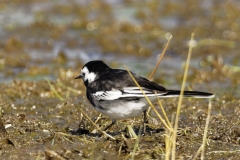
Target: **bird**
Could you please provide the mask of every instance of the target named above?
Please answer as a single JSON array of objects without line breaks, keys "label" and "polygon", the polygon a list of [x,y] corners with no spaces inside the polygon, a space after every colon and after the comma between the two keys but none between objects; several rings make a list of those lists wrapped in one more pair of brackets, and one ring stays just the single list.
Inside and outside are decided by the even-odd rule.
[{"label": "bird", "polygon": [[[98,111],[107,116],[111,118],[112,123],[104,129],[105,131],[115,124],[117,120],[135,118],[143,113],[144,119],[143,123],[146,123],[146,112],[150,106],[143,93],[152,101],[150,102],[156,102],[158,98],[164,98],[179,97],[181,91],[168,89],[148,79],[138,75],[132,72],[130,72],[139,85],[140,85],[141,89],[137,86],[131,77],[127,70],[119,69],[113,69],[111,68],[101,60],[94,60],[88,62],[83,66],[79,75],[74,79],[82,79],[86,88],[86,94],[87,98],[94,108]],[[195,91],[184,91],[183,95],[184,97],[203,98],[213,98],[214,94],[205,92]]]}]

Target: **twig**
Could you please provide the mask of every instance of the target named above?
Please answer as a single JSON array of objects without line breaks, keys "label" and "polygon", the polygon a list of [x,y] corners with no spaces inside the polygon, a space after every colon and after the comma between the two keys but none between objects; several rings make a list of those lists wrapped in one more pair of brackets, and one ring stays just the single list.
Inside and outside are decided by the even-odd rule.
[{"label": "twig", "polygon": [[131,160],[134,160],[135,154],[138,148],[139,143],[141,136],[142,126],[140,126],[140,127],[137,139],[136,140],[133,150]]},{"label": "twig", "polygon": [[212,106],[211,100],[209,103],[208,109],[208,113],[206,121],[206,125],[205,126],[203,138],[202,145],[201,160],[204,160],[204,157],[205,147],[207,135],[209,123],[210,122],[210,118],[211,114],[210,115]]},{"label": "twig", "polygon": [[206,153],[209,154],[229,154],[233,153],[240,152],[240,150],[234,150],[230,151],[213,151]]},{"label": "twig", "polygon": [[168,131],[164,136],[165,136],[165,146],[166,144],[165,151],[165,160],[169,160],[170,158],[171,148],[172,144],[171,135],[172,137],[172,132]]},{"label": "twig", "polygon": [[175,158],[176,150],[176,143],[177,135],[178,123],[181,107],[182,103],[184,90],[187,78],[188,71],[191,57],[193,47],[194,47],[192,43],[193,43],[194,37],[194,32],[193,34],[192,32],[191,37],[189,48],[187,60],[183,78],[181,90],[179,99],[177,109],[175,121],[175,123],[173,135],[173,139],[172,154],[172,160],[173,160],[177,159]]},{"label": "twig", "polygon": [[196,154],[195,155],[192,160],[196,160],[200,153],[201,153],[203,146],[203,145],[202,143],[198,150]]},{"label": "twig", "polygon": [[95,125],[97,124],[93,122],[89,116],[88,118],[88,115],[82,111],[83,110],[79,107],[77,107],[82,114],[95,126],[97,130],[101,132],[101,133],[114,140],[117,140],[115,138],[108,134],[104,131],[101,130],[98,126],[99,125]]},{"label": "twig", "polygon": [[157,111],[155,107],[154,107],[152,103],[149,99],[144,92],[141,87],[133,76],[126,66],[124,64],[124,66],[128,73],[131,77],[135,83],[141,91],[144,96],[148,102],[149,104],[155,112],[159,118],[163,123],[168,130],[172,131],[172,129],[167,125],[165,121]]},{"label": "twig", "polygon": [[[172,126],[167,116],[166,117],[166,113],[163,107],[159,97],[157,95],[158,102],[162,111],[167,122],[169,127],[172,128]],[[157,93],[156,92],[156,94],[157,94]]]},{"label": "twig", "polygon": [[127,125],[127,127],[131,137],[134,137],[132,138],[137,139],[138,138],[131,125]]},{"label": "twig", "polygon": [[46,155],[48,155],[50,157],[55,158],[61,160],[67,160],[64,158],[56,152],[48,149],[45,150]]},{"label": "twig", "polygon": [[[158,61],[149,78],[150,81],[153,77],[157,69],[160,64],[160,63],[162,60],[165,54],[169,44],[172,37],[172,34],[168,39],[168,41],[162,52],[159,56]],[[149,116],[149,112],[151,111],[151,107],[150,107],[147,112],[148,114],[147,115]]]},{"label": "twig", "polygon": [[159,65],[162,60],[163,56],[164,56],[169,44],[172,37],[172,35],[171,35],[168,40],[168,41],[161,54],[160,55],[160,56],[157,63],[150,76],[149,79],[150,81],[152,79]]}]

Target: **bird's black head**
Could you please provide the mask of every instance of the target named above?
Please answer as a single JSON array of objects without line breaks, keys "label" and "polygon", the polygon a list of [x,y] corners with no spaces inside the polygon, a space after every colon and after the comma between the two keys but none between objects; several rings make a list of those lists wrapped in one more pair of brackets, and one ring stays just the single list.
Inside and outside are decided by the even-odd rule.
[{"label": "bird's black head", "polygon": [[94,81],[94,80],[99,78],[103,72],[104,73],[106,70],[110,69],[110,67],[104,63],[105,62],[98,60],[94,60],[96,61],[90,61],[84,65],[81,71],[80,75],[75,78],[76,79],[82,78],[84,82],[85,86],[86,86],[90,83]]}]

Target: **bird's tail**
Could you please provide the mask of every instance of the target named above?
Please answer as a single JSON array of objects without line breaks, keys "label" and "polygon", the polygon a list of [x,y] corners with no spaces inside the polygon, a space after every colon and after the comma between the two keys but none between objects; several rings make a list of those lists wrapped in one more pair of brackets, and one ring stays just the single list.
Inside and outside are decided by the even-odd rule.
[{"label": "bird's tail", "polygon": [[[195,91],[184,91],[183,96],[186,97],[201,98],[213,98],[214,96],[214,94],[205,92]],[[180,96],[180,92],[182,91],[176,90],[168,90],[166,94],[163,96],[170,97],[178,97]]]}]

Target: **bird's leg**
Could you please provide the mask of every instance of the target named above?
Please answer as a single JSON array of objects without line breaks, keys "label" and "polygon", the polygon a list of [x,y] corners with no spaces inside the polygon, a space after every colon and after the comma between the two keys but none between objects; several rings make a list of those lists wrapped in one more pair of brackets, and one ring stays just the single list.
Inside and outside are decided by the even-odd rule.
[{"label": "bird's leg", "polygon": [[109,125],[105,128],[102,130],[104,131],[108,130],[110,128],[115,124],[116,124],[116,120],[112,120],[111,124]]},{"label": "bird's leg", "polygon": [[143,111],[143,133],[145,134],[146,133],[146,129],[147,117],[147,111]]}]

